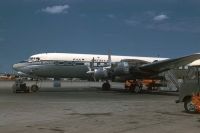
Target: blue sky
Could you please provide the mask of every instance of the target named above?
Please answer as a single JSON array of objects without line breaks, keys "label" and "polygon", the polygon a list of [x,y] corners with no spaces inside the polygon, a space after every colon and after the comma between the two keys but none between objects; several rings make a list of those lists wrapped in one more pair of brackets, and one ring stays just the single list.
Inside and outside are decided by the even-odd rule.
[{"label": "blue sky", "polygon": [[30,55],[43,52],[59,52],[82,53],[88,53],[107,54],[109,48],[113,54],[124,55],[153,56],[169,57],[171,58],[198,52],[200,52],[200,1],[196,0],[0,0],[0,72],[11,71],[12,64],[22,60],[27,59]]}]

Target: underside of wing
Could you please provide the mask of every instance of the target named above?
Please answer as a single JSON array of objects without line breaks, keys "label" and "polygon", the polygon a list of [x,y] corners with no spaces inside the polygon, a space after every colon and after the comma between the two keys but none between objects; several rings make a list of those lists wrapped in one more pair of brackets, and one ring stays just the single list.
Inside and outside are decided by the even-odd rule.
[{"label": "underside of wing", "polygon": [[169,70],[175,68],[177,68],[181,66],[184,66],[191,63],[196,60],[200,59],[200,53],[195,53],[197,54],[194,54],[186,56],[173,59],[169,59],[155,62],[147,64],[145,64],[139,67],[140,70],[148,72],[158,73]]}]

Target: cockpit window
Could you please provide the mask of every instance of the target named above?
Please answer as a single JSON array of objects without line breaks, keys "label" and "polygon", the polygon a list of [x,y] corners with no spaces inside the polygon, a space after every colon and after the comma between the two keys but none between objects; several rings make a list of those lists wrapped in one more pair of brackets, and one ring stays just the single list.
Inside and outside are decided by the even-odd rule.
[{"label": "cockpit window", "polygon": [[38,57],[30,57],[29,60],[31,62],[40,61],[40,58]]}]

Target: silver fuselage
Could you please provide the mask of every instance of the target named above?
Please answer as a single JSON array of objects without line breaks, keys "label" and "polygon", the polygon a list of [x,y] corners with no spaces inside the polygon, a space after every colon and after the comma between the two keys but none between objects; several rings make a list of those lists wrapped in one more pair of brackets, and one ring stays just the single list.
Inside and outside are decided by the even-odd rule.
[{"label": "silver fuselage", "polygon": [[37,62],[26,62],[14,64],[13,67],[16,70],[32,76],[42,77],[57,78],[74,78],[72,77],[81,78],[85,78],[89,76],[87,73],[88,70],[89,72],[89,64],[85,62],[61,61],[39,61]]},{"label": "silver fuselage", "polygon": [[[103,67],[108,67],[109,64],[108,57],[108,55],[104,55],[86,54],[82,54],[62,53],[44,53],[40,54],[32,55],[27,61],[23,61],[15,64],[13,65],[13,69],[17,71],[31,76],[51,78],[86,78],[90,76],[92,75],[87,73],[87,72],[92,70],[91,69]],[[119,62],[124,59],[127,59],[142,60],[150,63],[156,60],[164,60],[167,58],[147,57],[127,56],[114,56],[113,54],[112,58],[112,62],[109,63],[114,63],[115,63]]]}]

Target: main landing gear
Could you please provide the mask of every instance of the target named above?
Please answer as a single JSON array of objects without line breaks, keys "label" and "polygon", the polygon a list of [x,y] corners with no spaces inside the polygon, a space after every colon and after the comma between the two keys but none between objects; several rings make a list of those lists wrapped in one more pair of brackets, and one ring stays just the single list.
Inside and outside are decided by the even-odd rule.
[{"label": "main landing gear", "polygon": [[12,89],[13,93],[24,92],[25,93],[36,92],[40,89],[39,88],[37,84],[37,82],[36,80],[36,84],[30,85],[32,86],[27,86],[27,84],[21,79],[16,79],[15,83],[13,84]]},{"label": "main landing gear", "polygon": [[106,80],[102,85],[102,90],[106,90],[107,91],[111,89],[111,86],[108,80]]}]

